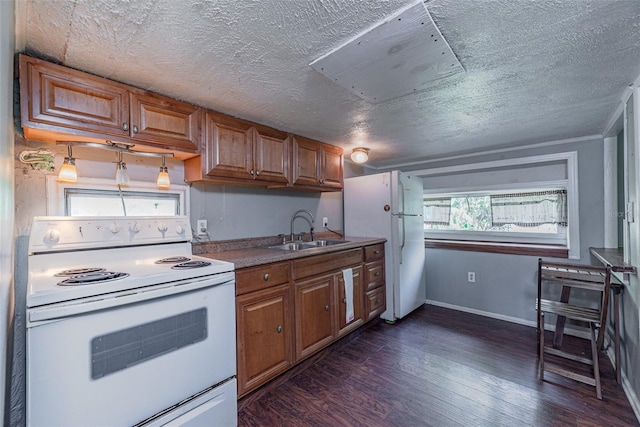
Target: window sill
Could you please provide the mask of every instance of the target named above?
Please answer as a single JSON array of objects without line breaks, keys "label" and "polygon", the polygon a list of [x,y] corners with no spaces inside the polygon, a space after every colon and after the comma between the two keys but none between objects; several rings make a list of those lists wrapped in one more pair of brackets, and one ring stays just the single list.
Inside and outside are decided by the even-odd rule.
[{"label": "window sill", "polygon": [[467,251],[497,253],[519,255],[541,256],[559,258],[568,258],[569,254],[568,247],[557,245],[548,245],[534,244],[473,241],[433,239],[425,239],[425,248],[461,250]]}]

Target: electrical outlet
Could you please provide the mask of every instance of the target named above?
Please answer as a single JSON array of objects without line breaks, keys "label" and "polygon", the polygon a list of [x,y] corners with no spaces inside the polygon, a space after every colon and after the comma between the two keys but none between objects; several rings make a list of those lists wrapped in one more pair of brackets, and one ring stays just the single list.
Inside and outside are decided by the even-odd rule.
[{"label": "electrical outlet", "polygon": [[201,219],[202,220],[197,220],[197,224],[196,233],[199,236],[206,236],[207,234],[207,220]]},{"label": "electrical outlet", "polygon": [[475,272],[468,272],[468,282],[473,283],[477,280],[476,279]]},{"label": "electrical outlet", "polygon": [[326,227],[324,228],[328,227],[328,217],[323,217],[323,227]]}]

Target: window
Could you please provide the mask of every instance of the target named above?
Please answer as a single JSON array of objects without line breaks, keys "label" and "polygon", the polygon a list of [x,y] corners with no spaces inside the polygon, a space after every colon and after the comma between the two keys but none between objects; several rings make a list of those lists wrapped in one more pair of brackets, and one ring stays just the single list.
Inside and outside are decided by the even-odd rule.
[{"label": "window", "polygon": [[456,193],[446,195],[424,196],[424,232],[430,237],[453,238],[476,240],[562,244],[566,243],[567,217],[566,189],[560,188],[517,191]]},{"label": "window", "polygon": [[411,172],[423,178],[424,188],[424,230],[427,247],[438,248],[561,257],[579,259],[580,253],[577,152],[568,152],[425,169]]},{"label": "window", "polygon": [[180,214],[180,198],[178,193],[152,193],[139,191],[94,190],[88,189],[67,188],[64,192],[65,196],[65,214],[71,216],[171,216]]},{"label": "window", "polygon": [[112,180],[87,178],[81,179],[75,184],[62,183],[57,181],[55,176],[47,176],[47,207],[48,215],[75,216],[157,216],[188,215],[187,209],[188,203],[188,186],[172,184],[169,190],[158,190],[154,183],[140,182],[133,182],[127,187],[118,188]]}]

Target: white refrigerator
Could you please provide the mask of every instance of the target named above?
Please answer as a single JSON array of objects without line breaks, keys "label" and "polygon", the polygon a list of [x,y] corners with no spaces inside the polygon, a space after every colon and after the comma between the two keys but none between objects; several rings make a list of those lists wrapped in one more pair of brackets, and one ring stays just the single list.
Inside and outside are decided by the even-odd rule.
[{"label": "white refrigerator", "polygon": [[421,178],[396,171],[383,173],[345,179],[343,195],[344,199],[344,229],[346,236],[378,237],[386,237],[385,252],[386,297],[387,306],[381,317],[390,323],[405,316],[426,302],[424,271],[425,255],[423,221],[423,184]]}]

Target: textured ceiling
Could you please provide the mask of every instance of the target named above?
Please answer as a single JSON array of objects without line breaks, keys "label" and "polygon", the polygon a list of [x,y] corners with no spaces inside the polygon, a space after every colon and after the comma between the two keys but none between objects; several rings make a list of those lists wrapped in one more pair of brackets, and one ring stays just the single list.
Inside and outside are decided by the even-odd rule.
[{"label": "textured ceiling", "polygon": [[341,146],[348,150],[359,145],[370,148],[371,165],[380,167],[520,145],[601,134],[617,106],[625,88],[640,74],[640,2],[636,0],[431,0],[425,6],[466,71],[429,89],[379,104],[371,104],[339,86],[311,68],[308,64],[416,1],[312,0],[26,0],[17,16],[18,40],[24,40],[26,51],[78,69],[185,100],[229,114]]}]

